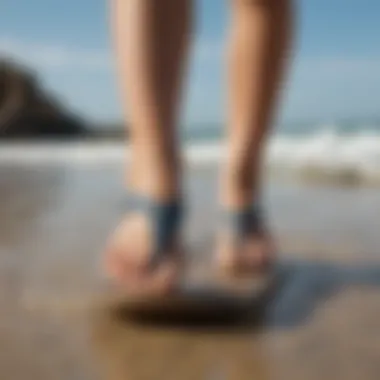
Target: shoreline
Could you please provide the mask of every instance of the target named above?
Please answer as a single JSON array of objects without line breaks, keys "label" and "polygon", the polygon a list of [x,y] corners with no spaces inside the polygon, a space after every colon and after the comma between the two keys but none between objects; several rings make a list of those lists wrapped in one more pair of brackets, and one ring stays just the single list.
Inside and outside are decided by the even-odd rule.
[{"label": "shoreline", "polygon": [[[371,187],[380,188],[380,166],[374,167],[374,163],[366,163],[358,158],[349,162],[345,162],[326,157],[319,159],[316,153],[308,155],[307,151],[297,155],[289,156],[280,149],[276,150],[276,145],[272,144],[268,147],[265,158],[266,174],[271,180],[282,181],[291,181],[318,186],[325,185],[359,188]],[[0,166],[15,165],[24,165],[28,166],[39,165],[44,167],[54,165],[67,165],[74,164],[83,166],[106,165],[120,165],[129,158],[129,149],[127,143],[111,141],[73,140],[74,141],[6,142],[0,142]],[[183,155],[186,165],[191,168],[212,168],[223,163],[224,157],[224,146],[219,142],[205,142],[199,143],[183,142]]]}]

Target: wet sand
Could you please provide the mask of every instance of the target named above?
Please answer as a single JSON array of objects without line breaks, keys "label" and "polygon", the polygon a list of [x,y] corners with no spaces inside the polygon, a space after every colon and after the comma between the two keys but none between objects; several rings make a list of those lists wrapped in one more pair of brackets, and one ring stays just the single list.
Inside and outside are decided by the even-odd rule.
[{"label": "wet sand", "polygon": [[[66,164],[50,166],[0,166],[0,338],[0,378],[13,380],[24,379],[105,379],[109,380],[130,379],[266,379],[335,379],[378,379],[380,375],[380,237],[376,226],[380,225],[380,195],[376,190],[297,186],[293,184],[268,183],[265,200],[269,218],[279,244],[279,269],[285,279],[282,287],[276,290],[274,299],[261,310],[262,318],[244,326],[143,326],[132,323],[112,312],[107,297],[103,297],[103,282],[100,269],[102,245],[123,212],[122,168],[113,165],[78,167]],[[188,224],[188,240],[196,255],[198,246],[209,247],[216,219],[215,189],[215,170],[190,170],[187,187],[192,206]]]}]

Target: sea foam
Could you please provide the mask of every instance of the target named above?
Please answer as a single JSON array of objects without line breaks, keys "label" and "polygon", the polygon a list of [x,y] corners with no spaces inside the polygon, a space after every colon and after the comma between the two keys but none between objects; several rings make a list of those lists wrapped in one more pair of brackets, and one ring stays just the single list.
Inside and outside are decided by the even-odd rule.
[{"label": "sea foam", "polygon": [[[290,173],[317,178],[327,177],[344,178],[349,178],[359,181],[377,181],[380,177],[380,133],[366,131],[343,135],[330,130],[325,130],[302,136],[277,135],[270,140],[266,150],[266,163],[270,169],[278,173]],[[129,147],[121,142],[93,142],[77,142],[1,143],[0,148],[0,164],[44,165],[61,164],[91,165],[108,164],[121,164],[124,158],[128,159],[129,154]],[[184,143],[184,158],[190,166],[202,166],[215,165],[224,159],[224,145],[219,141],[190,142]]]}]

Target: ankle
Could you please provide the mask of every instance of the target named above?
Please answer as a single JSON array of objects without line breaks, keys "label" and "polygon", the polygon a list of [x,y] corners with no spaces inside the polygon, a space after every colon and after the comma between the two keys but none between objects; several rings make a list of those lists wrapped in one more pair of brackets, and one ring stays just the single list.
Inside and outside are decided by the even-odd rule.
[{"label": "ankle", "polygon": [[255,145],[248,148],[246,147],[242,148],[242,143],[235,143],[228,146],[228,158],[222,171],[221,182],[221,201],[224,207],[229,207],[233,209],[241,208],[245,208],[258,200],[259,196],[261,181],[261,160],[262,156],[260,146]]},{"label": "ankle", "polygon": [[165,202],[182,198],[181,179],[181,173],[179,161],[176,157],[169,157],[165,154],[152,154],[152,152],[142,153],[135,156],[130,164],[130,174],[127,179],[127,186],[131,191],[161,202]]},{"label": "ankle", "polygon": [[228,166],[222,176],[222,181],[221,186],[222,190],[221,195],[221,202],[223,207],[233,209],[243,209],[255,202],[259,199],[260,178],[258,170],[242,166]]},{"label": "ankle", "polygon": [[171,181],[163,177],[157,178],[148,175],[145,177],[141,176],[138,180],[128,182],[128,188],[131,193],[139,194],[144,197],[149,198],[157,202],[162,203],[168,203],[180,200],[182,198],[182,194],[180,188],[177,184],[177,181]]}]

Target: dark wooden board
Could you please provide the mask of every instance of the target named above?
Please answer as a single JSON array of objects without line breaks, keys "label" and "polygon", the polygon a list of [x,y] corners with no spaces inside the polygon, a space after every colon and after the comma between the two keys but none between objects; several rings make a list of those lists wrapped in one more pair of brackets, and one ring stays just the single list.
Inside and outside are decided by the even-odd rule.
[{"label": "dark wooden board", "polygon": [[202,281],[193,279],[185,280],[178,286],[176,290],[164,296],[158,297],[134,297],[126,292],[120,292],[114,305],[120,311],[126,316],[136,319],[179,320],[209,320],[207,321],[236,320],[242,318],[253,309],[259,306],[269,293],[274,283],[274,275],[272,274],[264,277],[242,281],[232,281],[220,283],[216,281],[210,280]]}]

